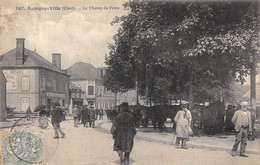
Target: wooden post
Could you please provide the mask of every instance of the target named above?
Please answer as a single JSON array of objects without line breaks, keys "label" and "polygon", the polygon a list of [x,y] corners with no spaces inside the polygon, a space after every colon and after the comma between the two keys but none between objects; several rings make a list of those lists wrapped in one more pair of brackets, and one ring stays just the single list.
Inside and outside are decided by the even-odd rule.
[{"label": "wooden post", "polygon": [[2,71],[2,69],[0,69],[0,121],[6,121],[6,83],[7,81]]}]

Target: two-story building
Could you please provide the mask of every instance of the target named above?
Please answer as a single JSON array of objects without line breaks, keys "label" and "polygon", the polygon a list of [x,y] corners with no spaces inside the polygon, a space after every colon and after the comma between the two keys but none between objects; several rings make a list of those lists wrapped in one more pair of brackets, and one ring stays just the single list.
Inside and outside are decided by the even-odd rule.
[{"label": "two-story building", "polygon": [[86,103],[85,91],[82,90],[81,86],[79,86],[71,82],[70,81],[69,89],[70,87],[69,91],[70,89],[70,101],[69,112],[72,113],[72,110],[75,105],[80,106],[84,105],[85,101]]},{"label": "two-story building", "polygon": [[88,63],[78,62],[71,66],[67,69],[68,73],[71,77],[70,78],[70,82],[80,87],[85,93],[85,101],[83,104],[91,105],[95,107],[95,108],[99,108],[106,109],[115,106],[114,102],[115,94],[110,91],[106,90],[106,89],[102,84],[102,80],[101,75],[103,75],[101,69],[96,68],[92,65]]},{"label": "two-story building", "polygon": [[59,102],[62,106],[69,107],[69,75],[63,70],[61,70],[61,54],[56,53],[52,54],[52,64],[36,52],[25,48],[25,43],[23,38],[16,38],[16,48],[9,51],[0,56],[0,66],[7,80],[6,89],[6,101],[8,106],[16,108],[16,111],[25,112],[29,105],[33,111],[36,106],[41,104],[46,105],[48,108],[51,102]]},{"label": "two-story building", "polygon": [[78,62],[74,64],[67,69],[68,73],[71,77],[70,78],[70,82],[76,85],[82,89],[85,93],[85,99],[84,97],[85,102],[82,103],[85,105],[91,105],[95,106],[95,97],[96,84],[95,80],[99,77],[99,73],[97,69],[93,66],[91,64],[80,62]]}]

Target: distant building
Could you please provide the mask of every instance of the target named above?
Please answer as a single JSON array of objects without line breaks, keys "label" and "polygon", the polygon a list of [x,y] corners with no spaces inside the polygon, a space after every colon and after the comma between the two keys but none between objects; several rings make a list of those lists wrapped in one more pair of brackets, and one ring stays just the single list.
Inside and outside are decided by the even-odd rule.
[{"label": "distant building", "polygon": [[71,77],[70,78],[70,82],[80,87],[85,93],[85,102],[83,103],[84,105],[86,104],[95,106],[95,100],[96,80],[99,76],[99,72],[98,71],[95,67],[90,64],[81,62],[78,62],[74,64],[67,69],[68,73]]},{"label": "distant building", "polygon": [[85,93],[85,98],[83,104],[90,105],[91,105],[96,108],[98,108],[107,109],[115,106],[115,94],[105,88],[102,84],[102,76],[104,75],[103,71],[105,72],[104,70],[96,68],[92,65],[88,63],[78,62],[68,68],[68,73],[71,77],[70,78],[70,82],[80,87]]},{"label": "distant building", "polygon": [[103,86],[103,78],[106,72],[106,68],[104,67],[100,67],[102,68],[98,68],[99,73],[100,71],[100,75],[96,80],[96,107],[99,108],[105,109],[109,109],[114,106],[117,105],[116,98],[116,94],[109,90],[107,90],[107,88]]},{"label": "distant building", "polygon": [[[129,105],[136,105],[137,103],[137,95],[136,90],[130,90],[124,93],[118,93],[117,96],[117,103],[118,105],[122,103],[123,102],[128,102]],[[141,101],[140,103],[140,97],[139,99],[139,103],[142,104],[143,102]]]},{"label": "distant building", "polygon": [[[105,67],[96,68],[92,65],[88,63],[78,62],[77,62],[67,69],[68,73],[71,77],[70,78],[70,82],[80,87],[85,93],[85,100],[83,104],[93,105],[96,108],[108,109],[115,106],[120,104],[123,102],[128,102],[130,106],[131,105],[136,105],[137,96],[136,94],[136,90],[128,90],[130,91],[124,93],[120,93],[120,92],[116,94],[109,90],[107,90],[107,88],[103,86],[103,77],[105,76],[107,68]],[[139,102],[140,104],[144,104],[143,100],[139,98]]]},{"label": "distant building", "polygon": [[[115,93],[109,93],[108,91],[108,95],[111,97],[114,96],[114,98],[113,103],[111,100],[111,104],[114,106],[115,105],[119,105],[123,103],[124,102],[128,102],[129,105],[136,105],[137,103],[137,94],[136,90],[129,90],[129,91],[122,93],[123,92],[118,92],[115,96]],[[103,77],[105,76],[107,69],[106,67],[97,68],[100,70],[100,79],[102,83],[103,81]],[[139,104],[144,105],[145,101],[139,96],[138,100]],[[106,96],[106,87],[105,89],[103,85],[101,88],[104,88],[104,91],[105,95],[103,96]],[[103,100],[104,97],[102,98],[103,97],[97,99]],[[104,107],[102,103],[101,102],[101,107]],[[99,106],[99,103],[98,104]],[[105,106],[106,108],[106,105]]]},{"label": "distant building", "polygon": [[69,85],[70,91],[70,105],[69,109],[70,113],[72,112],[72,108],[76,105],[80,106],[84,105],[86,97],[85,96],[85,91],[83,91],[81,87],[71,82],[70,83],[70,87]]},{"label": "distant building", "polygon": [[59,102],[62,106],[69,107],[69,76],[65,71],[61,70],[61,54],[52,54],[52,64],[37,53],[28,49],[24,47],[25,43],[23,38],[16,38],[16,48],[9,51],[0,56],[0,66],[7,80],[7,105],[12,107],[16,107],[16,111],[23,112],[30,106],[33,111],[36,106],[41,104],[46,105],[48,108],[51,102]]}]

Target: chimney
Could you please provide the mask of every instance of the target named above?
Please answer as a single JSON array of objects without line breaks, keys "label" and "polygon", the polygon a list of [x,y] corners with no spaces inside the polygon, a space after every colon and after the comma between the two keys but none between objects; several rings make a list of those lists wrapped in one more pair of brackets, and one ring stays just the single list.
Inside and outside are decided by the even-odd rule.
[{"label": "chimney", "polygon": [[52,64],[58,68],[60,71],[61,69],[61,54],[59,53],[53,53],[52,56]]},{"label": "chimney", "polygon": [[22,38],[16,38],[16,65],[23,65],[24,61],[24,40],[26,39]]}]

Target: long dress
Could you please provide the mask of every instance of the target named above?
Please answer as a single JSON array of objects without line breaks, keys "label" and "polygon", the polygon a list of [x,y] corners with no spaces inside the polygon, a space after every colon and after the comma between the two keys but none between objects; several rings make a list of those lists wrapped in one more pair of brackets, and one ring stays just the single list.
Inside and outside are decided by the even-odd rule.
[{"label": "long dress", "polygon": [[46,116],[47,112],[45,110],[41,110],[39,114],[39,126],[43,129],[47,128],[48,126],[48,120]]},{"label": "long dress", "polygon": [[39,124],[42,129],[46,129],[47,128],[49,124],[48,123],[47,117],[45,116],[40,116],[39,120]]},{"label": "long dress", "polygon": [[186,110],[186,115],[184,110],[179,110],[181,111],[178,111],[174,119],[174,122],[175,120],[177,126],[176,127],[176,131],[177,137],[186,138],[188,138],[190,129],[191,129],[190,126],[192,118],[191,114],[189,110]]}]

